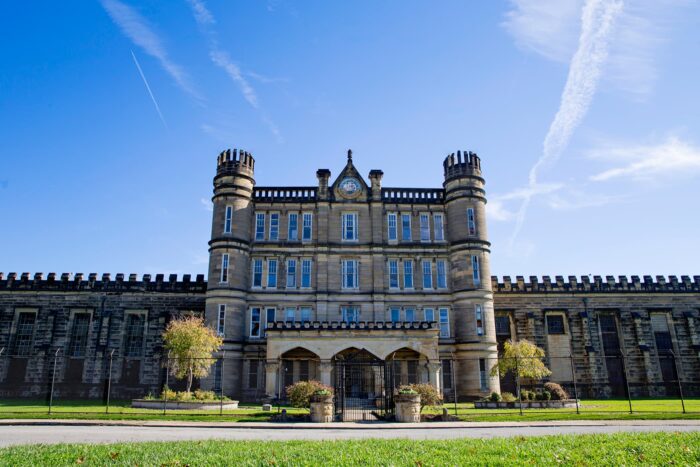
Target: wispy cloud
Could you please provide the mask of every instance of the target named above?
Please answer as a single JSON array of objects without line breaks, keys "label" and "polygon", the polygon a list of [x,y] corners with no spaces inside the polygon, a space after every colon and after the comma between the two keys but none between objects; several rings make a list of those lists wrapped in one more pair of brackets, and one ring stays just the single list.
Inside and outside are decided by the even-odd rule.
[{"label": "wispy cloud", "polygon": [[665,177],[690,176],[700,173],[700,147],[681,141],[677,136],[670,136],[660,144],[636,145],[605,145],[589,152],[587,156],[623,164],[623,165],[606,170],[590,177],[592,181],[601,182],[616,179],[629,179],[643,181]]},{"label": "wispy cloud", "polygon": [[204,198],[200,198],[200,202],[205,210],[209,212],[213,212],[213,204],[211,200]]},{"label": "wispy cloud", "polygon": [[148,92],[158,114],[162,122],[167,129],[168,127],[153,93],[147,80],[135,55],[131,50],[132,57],[142,79]]},{"label": "wispy cloud", "polygon": [[101,0],[102,5],[114,22],[131,41],[149,55],[157,59],[162,67],[171,77],[181,89],[200,101],[203,100],[191,83],[189,77],[182,67],[174,62],[169,56],[161,38],[154,31],[146,19],[133,8],[117,0]]},{"label": "wispy cloud", "polygon": [[214,63],[225,71],[230,78],[238,85],[245,99],[254,109],[259,110],[259,105],[257,95],[252,87],[244,77],[239,67],[231,59],[228,53],[217,48],[210,51],[210,57],[213,62]]},{"label": "wispy cloud", "polygon": [[607,56],[608,43],[614,21],[622,10],[622,0],[587,0],[583,7],[581,17],[581,29],[578,48],[571,60],[567,80],[561,98],[559,108],[551,124],[543,143],[543,153],[529,172],[528,189],[532,193],[525,196],[516,216],[516,225],[510,240],[511,248],[523,225],[532,196],[538,194],[538,178],[540,170],[547,165],[556,161],[567,146],[573,132],[586,114],[596,90],[604,62]]}]

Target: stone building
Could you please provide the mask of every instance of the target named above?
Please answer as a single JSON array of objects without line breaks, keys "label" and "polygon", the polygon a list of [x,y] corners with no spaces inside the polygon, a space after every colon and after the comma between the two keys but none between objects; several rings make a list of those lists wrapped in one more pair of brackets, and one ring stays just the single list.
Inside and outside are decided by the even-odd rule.
[{"label": "stone building", "polygon": [[371,170],[366,180],[354,166],[351,151],[341,172],[333,179],[328,169],[317,170],[317,185],[269,187],[255,185],[254,158],[246,151],[226,150],[218,156],[214,185],[212,230],[208,276],[157,276],[77,274],[0,274],[0,397],[44,396],[54,379],[54,393],[62,397],[102,397],[109,383],[113,398],[133,397],[160,390],[166,380],[161,335],[170,318],[187,313],[201,314],[225,341],[210,376],[198,384],[243,400],[263,400],[283,395],[283,388],[297,380],[316,379],[336,388],[345,404],[390,404],[391,393],[400,384],[426,381],[441,389],[448,399],[480,397],[492,391],[513,390],[513,379],[488,376],[505,339],[529,339],[545,349],[552,377],[583,396],[604,397],[630,393],[635,396],[675,394],[680,379],[685,394],[700,394],[700,277],[585,277],[503,278],[490,277],[490,247],[486,227],[485,195],[480,158],[471,152],[452,154],[443,161],[443,188],[383,188],[381,170]]}]

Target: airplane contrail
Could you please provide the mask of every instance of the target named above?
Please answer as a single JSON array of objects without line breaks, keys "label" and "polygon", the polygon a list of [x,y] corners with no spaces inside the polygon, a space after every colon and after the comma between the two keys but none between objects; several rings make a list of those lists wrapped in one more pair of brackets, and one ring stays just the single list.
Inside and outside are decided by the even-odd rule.
[{"label": "airplane contrail", "polygon": [[147,80],[132,49],[131,54],[135,64],[142,78],[146,88],[151,98],[157,112],[164,126],[168,129],[168,126],[164,118],[157,102]]}]

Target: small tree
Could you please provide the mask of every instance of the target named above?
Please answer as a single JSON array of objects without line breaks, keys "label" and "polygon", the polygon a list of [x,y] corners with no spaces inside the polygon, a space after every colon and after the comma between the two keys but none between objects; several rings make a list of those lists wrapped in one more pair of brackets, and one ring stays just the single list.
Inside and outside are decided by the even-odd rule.
[{"label": "small tree", "polygon": [[287,398],[292,406],[298,408],[309,408],[311,397],[316,393],[320,393],[332,395],[333,391],[332,388],[322,384],[321,382],[313,380],[307,381],[299,381],[286,387]]},{"label": "small tree", "polygon": [[437,406],[442,405],[442,396],[439,392],[436,387],[428,383],[423,383],[419,384],[412,384],[407,386],[420,395],[420,409],[422,413],[424,406]]},{"label": "small tree", "polygon": [[514,373],[517,386],[518,399],[520,399],[520,378],[527,378],[538,380],[552,373],[545,365],[542,360],[545,356],[545,351],[534,344],[526,340],[521,340],[514,343],[509,340],[504,343],[503,352],[497,364],[492,367],[491,372],[491,376],[505,375],[511,371]]},{"label": "small tree", "polygon": [[207,376],[212,365],[213,353],[219,349],[223,341],[212,329],[205,325],[202,318],[190,316],[170,321],[163,335],[165,347],[169,352],[170,361],[169,362],[171,374],[177,378],[187,378],[186,393],[190,392],[194,377],[201,378]]}]

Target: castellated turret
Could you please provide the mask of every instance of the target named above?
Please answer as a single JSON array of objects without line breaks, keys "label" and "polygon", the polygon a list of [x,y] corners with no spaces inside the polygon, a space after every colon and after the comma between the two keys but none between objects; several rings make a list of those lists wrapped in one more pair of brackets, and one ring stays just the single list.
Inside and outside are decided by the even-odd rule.
[{"label": "castellated turret", "polygon": [[[459,378],[460,396],[473,396],[499,390],[499,380],[489,376],[490,368],[497,362],[497,343],[495,333],[493,298],[490,279],[490,244],[488,240],[485,209],[486,199],[480,159],[474,152],[458,151],[447,156],[443,163],[444,173],[445,204],[451,268],[450,273],[456,340],[455,348],[460,367],[458,372]],[[472,377],[480,374],[480,379]]]}]

